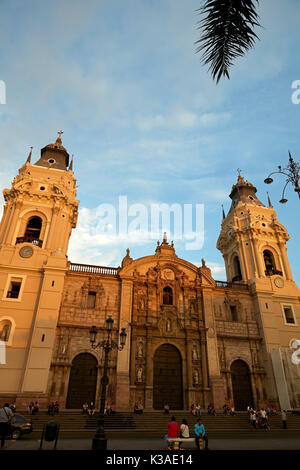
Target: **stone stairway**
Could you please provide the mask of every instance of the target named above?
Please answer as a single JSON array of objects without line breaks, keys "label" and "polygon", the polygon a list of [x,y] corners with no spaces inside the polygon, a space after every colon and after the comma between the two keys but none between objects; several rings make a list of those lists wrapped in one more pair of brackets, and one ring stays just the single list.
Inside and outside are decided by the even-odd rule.
[{"label": "stone stairway", "polygon": [[[183,418],[187,420],[191,433],[197,418],[187,411],[179,411],[173,411],[168,415],[160,411],[153,411],[145,412],[141,415],[130,412],[118,412],[114,415],[105,416],[105,428],[107,431],[147,433],[161,435],[166,433],[167,427],[172,415],[176,417],[177,422],[180,424]],[[53,419],[60,424],[60,432],[92,432],[96,429],[97,423],[97,413],[93,416],[84,415],[80,410],[72,410],[62,411],[54,417],[50,417],[43,409],[36,415],[32,416],[25,412],[18,412],[25,417],[32,420],[34,431],[41,431],[45,423]],[[257,432],[249,423],[247,412],[240,412],[233,416],[226,416],[218,412],[215,417],[202,412],[202,420],[208,433],[218,434],[219,433],[234,433]],[[296,415],[288,414],[288,430],[300,430],[300,415]],[[282,430],[282,424],[280,416],[272,416],[269,422],[271,430]]]}]

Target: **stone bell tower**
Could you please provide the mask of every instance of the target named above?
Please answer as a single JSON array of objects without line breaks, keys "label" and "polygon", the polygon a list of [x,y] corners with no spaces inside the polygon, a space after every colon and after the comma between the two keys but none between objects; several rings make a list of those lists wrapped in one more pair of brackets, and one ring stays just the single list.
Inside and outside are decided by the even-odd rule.
[{"label": "stone bell tower", "polygon": [[291,281],[292,277],[286,250],[286,242],[290,239],[287,230],[279,221],[269,199],[269,204],[267,208],[256,196],[257,189],[239,174],[237,182],[232,188],[230,196],[232,203],[226,218],[224,212],[221,232],[216,247],[222,252],[225,263],[227,280],[231,282],[246,281],[278,275],[281,279]]},{"label": "stone bell tower", "polygon": [[257,189],[249,182],[245,181],[239,171],[238,181],[232,188],[230,196],[232,204],[226,217],[224,212],[221,230],[216,247],[222,252],[225,261],[227,280],[233,284],[241,282],[247,283],[253,300],[253,309],[256,320],[259,326],[262,340],[261,347],[261,355],[266,376],[266,396],[275,403],[279,404],[281,408],[300,407],[300,366],[292,362],[293,349],[292,345],[295,339],[300,339],[300,291],[293,279],[287,254],[286,243],[290,238],[286,228],[278,221],[276,213],[268,197],[268,208],[256,196]]},{"label": "stone bell tower", "polygon": [[32,148],[25,164],[20,168],[19,173],[13,180],[11,188],[3,191],[5,203],[0,229],[0,338],[6,345],[6,364],[0,365],[0,397],[16,400],[20,407],[30,400],[39,399],[42,404],[45,395],[65,275],[67,268],[67,250],[72,228],[76,226],[79,202],[76,198],[76,182],[72,169],[73,161],[69,165],[69,154],[62,144],[60,131],[56,142],[48,145],[42,149],[40,159],[35,163],[31,164]]}]

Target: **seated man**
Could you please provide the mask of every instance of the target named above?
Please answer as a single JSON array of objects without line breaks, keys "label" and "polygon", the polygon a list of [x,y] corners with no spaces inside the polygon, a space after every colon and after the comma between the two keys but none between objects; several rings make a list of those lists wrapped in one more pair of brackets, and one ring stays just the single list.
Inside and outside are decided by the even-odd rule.
[{"label": "seated man", "polygon": [[200,418],[199,418],[196,423],[194,428],[195,436],[195,440],[197,448],[200,450],[199,439],[203,439],[205,442],[205,450],[208,450],[208,438],[203,424]]}]

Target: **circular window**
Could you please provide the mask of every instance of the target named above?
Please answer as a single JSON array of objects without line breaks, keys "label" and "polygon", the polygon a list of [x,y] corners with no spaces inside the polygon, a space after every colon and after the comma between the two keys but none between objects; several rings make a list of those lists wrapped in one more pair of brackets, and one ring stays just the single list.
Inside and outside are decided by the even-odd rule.
[{"label": "circular window", "polygon": [[40,189],[40,190],[44,191],[42,190],[45,190],[45,187],[43,186],[41,186]]},{"label": "circular window", "polygon": [[55,160],[53,158],[49,158],[51,159],[48,159],[48,162],[51,164],[55,163]]},{"label": "circular window", "polygon": [[248,196],[250,200],[254,200],[255,199],[251,196]]},{"label": "circular window", "polygon": [[265,223],[261,223],[263,224],[261,225],[265,227],[267,225]]}]

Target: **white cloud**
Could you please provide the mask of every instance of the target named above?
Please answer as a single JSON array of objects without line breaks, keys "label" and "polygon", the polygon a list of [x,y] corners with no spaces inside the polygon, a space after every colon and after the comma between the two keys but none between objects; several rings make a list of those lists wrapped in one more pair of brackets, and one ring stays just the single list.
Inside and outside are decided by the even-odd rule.
[{"label": "white cloud", "polygon": [[186,110],[180,110],[167,115],[162,115],[162,114],[146,117],[141,117],[136,120],[136,124],[139,129],[145,131],[151,131],[154,129],[186,129],[193,128],[197,126],[211,126],[221,122],[227,122],[231,118],[231,114],[227,112],[223,112],[219,113],[215,112],[200,114]]}]

